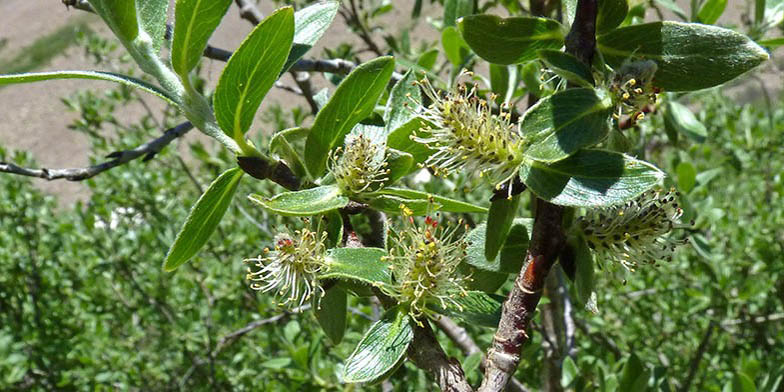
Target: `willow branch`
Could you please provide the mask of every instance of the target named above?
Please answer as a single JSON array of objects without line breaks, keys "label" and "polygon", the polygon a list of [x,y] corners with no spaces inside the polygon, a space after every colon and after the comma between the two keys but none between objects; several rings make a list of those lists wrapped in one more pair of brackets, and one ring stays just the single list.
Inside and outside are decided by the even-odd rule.
[{"label": "willow branch", "polygon": [[38,169],[21,167],[12,163],[0,162],[0,172],[32,177],[42,178],[48,180],[65,179],[71,181],[81,181],[113,168],[124,164],[141,157],[144,157],[143,161],[147,161],[160,151],[172,141],[190,131],[193,127],[190,122],[185,122],[177,126],[166,131],[161,137],[141,145],[131,150],[119,151],[109,154],[108,157],[112,159],[99,164],[86,167],[78,168],[53,169],[45,168]]},{"label": "willow branch", "polygon": [[[525,258],[525,264],[503,306],[501,321],[488,351],[487,366],[479,392],[495,392],[503,390],[519,365],[521,347],[529,340],[528,325],[533,317],[542,294],[546,278],[557,257],[565,241],[562,226],[563,208],[537,198],[535,222],[529,248]],[[585,64],[590,64],[595,50],[595,24],[597,12],[597,0],[579,0],[574,22],[566,40],[566,51],[574,55]]]},{"label": "willow branch", "polygon": [[246,0],[235,0],[235,4],[237,5],[239,9],[240,17],[255,25],[259,24],[264,18],[263,14],[262,14],[258,8]]}]

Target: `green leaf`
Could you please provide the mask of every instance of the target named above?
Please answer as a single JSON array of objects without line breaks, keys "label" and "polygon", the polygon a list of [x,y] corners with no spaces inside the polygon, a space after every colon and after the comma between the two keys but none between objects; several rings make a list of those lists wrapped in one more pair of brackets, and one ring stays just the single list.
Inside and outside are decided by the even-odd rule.
[{"label": "green leaf", "polygon": [[152,45],[156,55],[163,45],[166,28],[169,0],[136,0],[137,13],[142,29],[149,35],[152,40]]},{"label": "green leaf", "polygon": [[674,101],[667,101],[665,106],[664,117],[665,127],[684,135],[697,142],[701,143],[705,141],[707,137],[707,129],[694,115],[686,106]]},{"label": "green leaf", "polygon": [[0,75],[0,86],[9,84],[20,83],[27,83],[47,80],[60,79],[88,79],[110,81],[139,89],[155,95],[173,105],[177,105],[177,99],[162,89],[141,80],[128,76],[109,72],[97,71],[56,71],[52,72],[27,73]]},{"label": "green leaf", "polygon": [[544,61],[548,68],[566,80],[577,85],[588,88],[593,88],[594,84],[594,80],[590,68],[572,55],[561,51],[548,49],[538,51],[537,53],[540,59]]},{"label": "green leaf", "polygon": [[568,388],[577,377],[579,374],[579,370],[574,360],[570,356],[566,356],[562,363],[561,386],[564,388]]},{"label": "green leaf", "polygon": [[163,268],[167,271],[173,271],[194,256],[204,245],[217,227],[228,208],[244,172],[239,168],[233,168],[224,172],[214,181],[210,185],[192,208],[186,221],[177,236],[166,257]]},{"label": "green leaf", "polygon": [[467,16],[458,21],[458,26],[463,37],[471,49],[482,58],[492,63],[503,64],[522,63],[536,58],[536,51],[542,49],[559,49],[563,44],[564,39],[562,27],[557,21],[545,18],[535,18],[521,17],[501,18],[496,15],[484,15]]},{"label": "green leaf", "polygon": [[584,238],[580,237],[573,238],[573,243],[569,244],[574,248],[575,254],[575,287],[579,303],[586,304],[590,301],[591,296],[594,291],[594,278],[595,274],[593,256]]},{"label": "green leaf", "polygon": [[463,264],[461,267],[461,272],[465,276],[471,276],[471,280],[463,287],[467,290],[476,290],[488,293],[494,293],[508,281],[510,275],[507,273],[495,272],[477,268],[467,264]]},{"label": "green leaf", "polygon": [[466,238],[468,245],[466,252],[466,263],[481,270],[486,271],[518,274],[522,266],[523,259],[528,247],[529,237],[529,232],[532,230],[533,220],[526,218],[517,218],[514,221],[499,254],[491,261],[485,257],[485,237],[487,230],[487,223],[483,223],[477,226],[469,232]]},{"label": "green leaf", "polygon": [[315,311],[315,315],[318,322],[332,343],[336,345],[341,342],[344,335],[347,323],[347,294],[345,290],[337,287],[332,287],[326,291],[325,295],[319,300],[319,305]]},{"label": "green leaf", "polygon": [[696,183],[697,172],[693,165],[688,162],[680,162],[676,168],[677,177],[678,181],[678,187],[682,192],[687,193],[693,189]]},{"label": "green leaf", "polygon": [[286,72],[292,66],[310,50],[322,36],[331,24],[336,16],[339,6],[339,2],[333,1],[328,1],[324,2],[319,2],[298,11],[294,15],[295,22],[293,44],[285,64],[280,73]]},{"label": "green leaf", "polygon": [[725,9],[727,4],[727,0],[707,0],[701,7],[698,13],[698,19],[701,23],[708,24],[712,24],[716,23],[723,13]]},{"label": "green leaf", "polygon": [[288,165],[297,176],[302,177],[306,175],[306,170],[304,166],[303,159],[299,151],[292,146],[292,143],[301,138],[305,137],[310,130],[306,128],[298,127],[283,130],[277,133],[270,139],[269,150],[273,153],[277,154],[285,160]]},{"label": "green leaf", "polygon": [[383,248],[336,248],[328,250],[326,258],[327,271],[322,273],[321,279],[337,279],[358,281],[367,284],[376,286],[384,284],[391,284],[391,277],[388,263],[382,258],[388,254]]},{"label": "green leaf", "polygon": [[138,19],[137,20],[135,0],[88,0],[91,6],[103,19],[119,39],[127,43],[129,43],[137,37],[139,32]]},{"label": "green leaf", "polygon": [[395,130],[409,122],[417,116],[415,112],[410,106],[415,102],[422,102],[421,90],[415,83],[417,79],[416,73],[410,69],[395,85],[391,90],[384,115],[385,129],[385,135],[388,135]]},{"label": "green leaf", "polygon": [[[733,376],[731,384],[730,392],[756,392],[757,390],[753,380],[749,376],[745,374],[740,372],[736,372]],[[723,390],[727,390],[726,386]]]},{"label": "green leaf", "polygon": [[410,343],[413,339],[413,331],[410,316],[398,306],[387,311],[380,320],[373,324],[361,340],[352,354],[345,362],[343,380],[348,383],[369,382],[378,380],[386,375],[400,363]]},{"label": "green leaf", "polygon": [[445,28],[442,32],[441,40],[444,51],[444,54],[453,65],[458,67],[463,65],[471,52],[471,49],[454,26],[450,26]]},{"label": "green leaf", "polygon": [[456,303],[446,302],[447,308],[442,308],[439,303],[433,305],[434,310],[445,315],[459,319],[467,324],[493,328],[497,327],[500,320],[504,297],[493,295],[480,291],[468,291],[465,296],[459,295],[455,295],[452,299]]},{"label": "green leaf", "polygon": [[426,215],[441,206],[439,205],[431,205],[427,200],[413,200],[395,196],[387,195],[378,195],[368,202],[371,207],[380,211],[390,214],[401,214],[401,205],[407,207],[414,216],[422,216]]},{"label": "green leaf", "polygon": [[758,41],[759,44],[765,46],[772,48],[775,48],[784,45],[784,37],[780,37],[776,38],[766,39]]},{"label": "green leaf", "polygon": [[565,158],[582,148],[594,145],[604,139],[609,131],[609,120],[613,107],[612,100],[605,91],[591,89],[575,88],[565,90],[542,99],[526,111],[521,120],[521,130],[528,145],[522,154],[527,158],[543,162],[554,162]]},{"label": "green leaf", "polygon": [[470,212],[484,213],[488,211],[487,208],[461,201],[445,197],[424,192],[416,191],[408,189],[392,187],[387,187],[380,191],[381,194],[397,196],[408,199],[415,200],[427,200],[432,197],[435,202],[441,205],[440,211],[451,212],[459,212],[472,213]]},{"label": "green leaf", "polygon": [[259,205],[263,208],[271,212],[286,216],[310,216],[345,207],[349,201],[348,197],[341,195],[339,188],[335,185],[328,185],[299,191],[281,193],[271,198],[265,198],[261,195],[253,194],[249,195],[248,198]]},{"label": "green leaf", "polygon": [[213,101],[216,120],[225,133],[238,142],[243,141],[243,136],[249,129],[258,108],[267,92],[273,85],[287,57],[292,44],[294,29],[293,8],[285,7],[275,11],[256,26],[230,58],[221,75],[215,90]]},{"label": "green leaf", "polygon": [[343,138],[359,121],[367,117],[372,113],[379,98],[384,91],[394,69],[394,58],[386,56],[372,60],[357,67],[342,81],[329,101],[318,113],[311,128],[305,147],[305,163],[312,178],[318,178],[325,171],[327,158],[331,149],[343,144]]},{"label": "green leaf", "polygon": [[464,16],[469,15],[474,13],[474,0],[445,0],[444,5],[444,26],[456,26],[456,20]]},{"label": "green leaf", "polygon": [[637,356],[633,352],[627,360],[623,368],[621,378],[619,384],[619,390],[624,391],[637,391],[646,390],[646,386],[649,376],[649,375],[644,366]]},{"label": "green leaf", "polygon": [[509,88],[509,70],[510,66],[505,66],[491,63],[489,67],[490,81],[491,90],[495,93],[502,99],[507,96],[506,95]]},{"label": "green leaf", "polygon": [[211,36],[219,24],[232,2],[231,0],[177,0],[175,7],[175,19],[171,51],[171,61],[173,70],[177,73],[184,82],[188,83],[188,74],[199,62]]},{"label": "green leaf", "polygon": [[627,0],[599,0],[598,4],[599,8],[596,23],[596,33],[600,35],[609,31],[620,25],[625,19],[629,9],[629,6]]},{"label": "green leaf", "polygon": [[629,58],[654,60],[658,65],[653,84],[666,90],[675,91],[690,91],[712,87],[730,80],[750,70],[769,58],[767,52],[747,37],[734,31],[714,26],[674,22],[667,21],[642,24],[617,29],[598,38],[597,47],[611,66],[618,67]]},{"label": "green leaf", "polygon": [[389,171],[387,175],[388,179],[385,183],[386,186],[393,184],[398,180],[409,173],[417,167],[414,164],[414,159],[412,155],[395,149],[387,149],[387,168]]},{"label": "green leaf", "polygon": [[664,173],[651,164],[619,153],[601,150],[582,150],[568,158],[551,164],[536,162],[525,162],[519,173],[523,181],[537,196],[558,205],[583,207],[599,207],[617,204],[632,199],[654,186],[664,177]]},{"label": "green leaf", "polygon": [[292,363],[292,359],[287,357],[282,358],[276,358],[265,361],[259,364],[261,367],[266,368],[277,370],[281,370],[287,367]]},{"label": "green leaf", "polygon": [[516,216],[521,196],[521,194],[516,194],[509,199],[503,198],[492,201],[489,211],[487,221],[484,247],[485,257],[488,260],[494,260],[498,254],[510,231],[513,222]]},{"label": "green leaf", "polygon": [[423,163],[434,151],[430,149],[423,144],[411,140],[411,135],[415,134],[419,137],[423,137],[427,135],[422,129],[426,127],[427,123],[423,118],[416,117],[391,132],[387,137],[387,146],[410,154],[413,156],[415,164]]}]

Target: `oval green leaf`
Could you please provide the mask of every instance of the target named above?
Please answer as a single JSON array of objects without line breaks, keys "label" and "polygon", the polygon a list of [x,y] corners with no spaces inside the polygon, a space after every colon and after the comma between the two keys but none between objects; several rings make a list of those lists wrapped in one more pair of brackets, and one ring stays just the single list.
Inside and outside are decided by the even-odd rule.
[{"label": "oval green leaf", "polygon": [[522,154],[527,158],[543,162],[554,162],[565,158],[582,148],[592,146],[605,138],[609,130],[609,121],[613,106],[611,98],[605,91],[592,89],[576,88],[565,90],[542,99],[526,111],[521,120],[521,131],[528,144]]},{"label": "oval green leaf", "polygon": [[541,50],[537,52],[540,59],[544,61],[548,68],[566,80],[579,86],[589,88],[593,88],[594,84],[594,80],[590,68],[572,55],[561,51],[548,49],[546,50]]},{"label": "oval green leaf", "polygon": [[487,208],[461,201],[445,197],[424,192],[401,188],[391,187],[381,189],[380,193],[383,194],[401,197],[406,199],[415,200],[428,200],[432,197],[433,200],[441,206],[438,210],[447,212],[484,213],[488,211]]},{"label": "oval green leaf", "polygon": [[597,34],[603,34],[620,25],[625,19],[629,9],[628,0],[599,0],[598,3],[599,8],[596,21],[596,30]]},{"label": "oval green leaf", "polygon": [[250,127],[257,110],[267,92],[275,82],[291,48],[294,31],[294,15],[292,7],[285,7],[275,11],[256,26],[230,58],[219,79],[213,99],[216,120],[224,132],[235,140],[239,142]]},{"label": "oval green leaf", "polygon": [[413,200],[395,196],[381,194],[383,195],[378,195],[368,202],[369,206],[375,209],[389,214],[393,214],[397,215],[402,213],[401,206],[405,206],[412,215],[417,216],[424,216],[435,211],[441,206],[437,204],[433,205],[427,200]]},{"label": "oval green leaf", "polygon": [[290,53],[280,73],[284,73],[310,50],[321,37],[333,21],[337,13],[339,6],[339,2],[333,1],[328,1],[324,2],[319,2],[298,11],[294,15],[295,22],[293,44]]},{"label": "oval green leaf", "polygon": [[414,164],[414,159],[411,154],[394,149],[388,149],[386,154],[388,174],[387,175],[388,179],[385,183],[385,185],[389,185],[393,184],[398,180],[413,171],[416,167]]},{"label": "oval green leaf", "polygon": [[141,80],[128,76],[109,72],[95,71],[56,71],[52,72],[28,73],[0,75],[0,85],[20,83],[27,83],[47,80],[62,79],[88,79],[109,81],[125,85],[139,89],[152,94],[164,100],[173,105],[177,105],[177,99],[162,89]]},{"label": "oval green leaf", "polygon": [[484,251],[486,260],[494,260],[498,254],[509,233],[518,210],[521,194],[516,194],[509,199],[502,198],[492,201],[489,211],[486,227]]},{"label": "oval green leaf", "polygon": [[271,212],[286,216],[306,216],[315,215],[344,207],[348,204],[349,199],[341,194],[339,188],[335,185],[329,185],[293,192],[285,192],[277,195],[271,198],[264,198],[262,195],[252,194],[248,196],[251,201],[259,205],[263,208]]},{"label": "oval green leaf", "polygon": [[214,181],[210,185],[191,210],[185,223],[176,238],[166,257],[163,267],[166,271],[173,271],[194,256],[203,246],[217,227],[228,208],[244,172],[239,168],[233,168],[224,172]]},{"label": "oval green leaf", "polygon": [[532,161],[527,162],[521,167],[520,174],[522,181],[539,197],[557,205],[581,207],[601,207],[621,203],[634,198],[659,183],[666,175],[650,163],[616,152],[601,150],[582,150],[568,158],[551,164]]},{"label": "oval green leaf", "polygon": [[138,36],[139,30],[138,21],[136,13],[136,9],[135,0],[87,0],[91,6],[102,18],[119,39],[126,43],[130,43]]},{"label": "oval green leaf", "polygon": [[665,106],[664,117],[665,127],[684,135],[697,142],[701,143],[705,141],[707,137],[707,129],[694,115],[689,108],[675,101],[668,101]]},{"label": "oval green leaf", "polygon": [[305,159],[306,166],[312,178],[319,178],[326,168],[326,163],[329,152],[332,148],[343,144],[343,138],[359,121],[367,117],[372,113],[379,98],[384,91],[394,69],[395,63],[393,57],[385,56],[372,60],[357,67],[342,81],[329,101],[317,114],[306,142]]},{"label": "oval green leaf", "polygon": [[202,56],[210,37],[219,24],[232,2],[231,0],[177,0],[175,7],[175,19],[171,53],[171,61],[173,69],[187,85],[188,83],[188,74],[198,63]]},{"label": "oval green leaf", "polygon": [[409,314],[395,306],[384,314],[381,319],[372,325],[351,355],[345,362],[343,380],[348,383],[370,382],[378,380],[387,374],[390,370],[394,369],[401,360],[413,338],[413,331]]},{"label": "oval green leaf", "polygon": [[653,84],[666,90],[675,91],[690,91],[712,87],[733,79],[757,66],[769,57],[766,51],[744,35],[728,29],[707,25],[666,21],[635,25],[614,30],[598,38],[597,47],[610,65],[617,67],[629,59],[647,59],[655,61],[658,65]]},{"label": "oval green leaf", "polygon": [[168,10],[169,0],[136,0],[137,13],[142,29],[148,34],[152,41],[152,45],[156,55],[163,45],[165,35]]},{"label": "oval green leaf", "polygon": [[446,308],[442,308],[436,304],[433,305],[434,310],[447,316],[456,318],[470,325],[475,325],[493,328],[498,326],[500,319],[504,298],[500,296],[490,294],[480,291],[468,291],[465,296],[461,295],[456,295],[451,299],[456,303],[448,302]]},{"label": "oval green leaf", "polygon": [[492,63],[501,64],[512,64],[525,62],[536,58],[536,51],[542,49],[558,49],[563,45],[564,39],[562,26],[554,19],[519,17],[503,18],[493,15],[472,15],[461,18],[458,22],[458,26],[464,39],[472,50],[482,58]]},{"label": "oval green leaf", "polygon": [[466,240],[468,244],[466,251],[466,263],[480,270],[501,273],[519,273],[523,262],[523,256],[528,248],[529,238],[529,234],[533,225],[533,220],[529,218],[519,218],[515,219],[499,253],[494,259],[488,260],[485,256],[485,238],[487,230],[487,223],[483,223],[478,225],[468,233]]},{"label": "oval green leaf", "polygon": [[388,254],[384,249],[376,248],[336,248],[328,250],[326,258],[327,270],[322,274],[321,278],[326,279],[335,279],[350,280],[376,286],[391,283],[391,277],[388,263],[382,259]]},{"label": "oval green leaf", "polygon": [[417,115],[411,106],[414,102],[422,102],[421,91],[418,85],[413,84],[418,80],[416,74],[413,70],[409,70],[395,85],[391,90],[384,115],[385,129],[385,134],[388,135],[392,132],[415,118]]},{"label": "oval green leaf", "polygon": [[326,291],[325,295],[320,299],[319,304],[315,311],[315,317],[327,336],[333,344],[337,344],[341,342],[346,330],[347,312],[347,295],[346,291],[338,287],[332,287]]}]

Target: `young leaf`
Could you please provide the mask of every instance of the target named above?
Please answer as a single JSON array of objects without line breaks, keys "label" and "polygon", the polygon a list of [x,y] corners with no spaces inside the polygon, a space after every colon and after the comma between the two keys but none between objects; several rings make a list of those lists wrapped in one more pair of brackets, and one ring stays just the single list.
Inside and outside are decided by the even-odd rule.
[{"label": "young leaf", "polygon": [[393,149],[387,149],[387,159],[388,165],[387,167],[389,171],[388,176],[387,174],[388,179],[385,183],[385,185],[389,185],[393,184],[398,180],[409,173],[417,167],[414,164],[414,159],[411,154]]},{"label": "young leaf", "polygon": [[498,254],[508,235],[517,212],[520,200],[521,194],[516,194],[510,199],[503,198],[492,201],[488,215],[485,238],[484,248],[486,260],[494,260]]},{"label": "young leaf", "polygon": [[169,2],[169,0],[137,0],[136,3],[138,19],[141,24],[141,28],[149,35],[152,40],[152,46],[156,53],[160,50],[163,44],[166,28],[166,24]]},{"label": "young leaf", "polygon": [[384,249],[376,248],[335,248],[328,250],[326,259],[327,271],[322,274],[320,278],[327,279],[331,279],[351,280],[371,285],[391,284],[391,277],[388,263],[382,259],[388,254]]},{"label": "young leaf", "polygon": [[467,16],[458,21],[458,26],[463,37],[471,49],[482,58],[492,63],[503,64],[522,63],[536,58],[536,51],[540,49],[557,49],[561,47],[564,39],[562,27],[556,20],[544,18],[513,17],[504,19],[497,16],[484,14]]},{"label": "young leaf", "polygon": [[572,245],[575,252],[575,287],[578,299],[580,304],[587,304],[594,290],[594,265],[593,256],[588,246],[582,237],[575,237]]},{"label": "young leaf", "polygon": [[483,223],[478,225],[472,230],[468,234],[466,238],[468,245],[466,252],[466,263],[474,267],[483,271],[510,273],[519,273],[523,260],[522,256],[528,248],[529,236],[533,223],[532,219],[526,218],[517,218],[513,222],[502,248],[497,256],[492,260],[488,260],[485,256],[485,237],[487,230],[487,223]]},{"label": "young leaf", "polygon": [[321,37],[333,21],[339,7],[339,2],[335,1],[327,1],[325,2],[319,2],[298,11],[294,15],[295,22],[293,44],[287,59],[280,73],[285,72],[295,63],[307,53]]},{"label": "young leaf", "polygon": [[434,151],[430,149],[425,145],[411,140],[411,135],[415,134],[420,137],[424,137],[426,134],[422,129],[426,127],[427,122],[421,118],[416,117],[401,125],[387,135],[387,146],[410,154],[413,156],[415,164],[423,163]]},{"label": "young leaf", "polygon": [[268,90],[272,87],[287,57],[292,44],[294,28],[293,8],[285,7],[274,12],[257,25],[230,58],[219,79],[213,99],[216,120],[224,132],[235,140],[240,142],[250,127],[257,110]]},{"label": "young leaf", "polygon": [[189,73],[199,62],[210,37],[219,24],[232,2],[231,0],[177,0],[175,7],[175,19],[171,51],[171,61],[173,70],[187,83]]},{"label": "young leaf", "polygon": [[247,197],[259,205],[263,208],[271,212],[286,216],[308,216],[322,213],[344,207],[348,204],[349,199],[341,194],[339,188],[335,185],[329,185],[298,191],[281,193],[269,199],[257,194],[252,194]]},{"label": "young leaf", "polygon": [[606,137],[609,130],[609,120],[613,107],[612,100],[606,92],[602,90],[576,88],[565,90],[542,99],[526,111],[521,120],[521,131],[528,144],[523,153],[525,157],[542,162],[554,162],[565,158],[582,148],[594,145]]},{"label": "young leaf", "polygon": [[19,83],[27,83],[47,80],[60,79],[89,79],[110,81],[139,89],[155,95],[173,105],[177,105],[177,99],[162,89],[141,80],[128,76],[109,72],[95,71],[56,71],[52,72],[28,73],[0,75],[0,86],[8,84]]},{"label": "young leaf", "polygon": [[747,37],[734,31],[714,26],[666,21],[634,25],[614,30],[598,38],[597,47],[602,53],[609,64],[616,67],[631,58],[653,60],[659,65],[653,80],[655,85],[669,91],[692,91],[716,86],[732,79],[757,66],[769,57],[766,51]]},{"label": "young leaf", "polygon": [[551,70],[566,80],[577,85],[588,88],[593,88],[594,84],[594,80],[590,68],[572,55],[561,51],[548,49],[538,51],[537,54]]},{"label": "young leaf", "polygon": [[269,148],[270,152],[277,154],[286,161],[288,165],[298,177],[303,177],[307,174],[304,166],[303,159],[300,152],[292,146],[293,142],[306,136],[309,131],[307,128],[298,127],[283,130],[277,133],[270,139]]},{"label": "young leaf", "polygon": [[457,67],[462,66],[466,61],[471,52],[470,48],[468,45],[454,26],[447,26],[442,32],[441,40],[444,51],[444,54],[453,65]]},{"label": "young leaf", "polygon": [[457,20],[462,17],[474,13],[474,0],[445,0],[444,5],[444,26],[455,26]]},{"label": "young leaf", "polygon": [[682,134],[699,143],[705,142],[707,136],[707,129],[694,115],[687,107],[677,102],[669,100],[665,105],[664,118],[665,127]]},{"label": "young leaf", "polygon": [[414,84],[417,79],[416,74],[413,70],[409,70],[395,85],[391,90],[384,115],[385,129],[385,134],[388,135],[392,132],[416,117],[416,113],[411,107],[413,101],[418,102],[422,102],[421,92],[420,87]]},{"label": "young leaf", "polygon": [[347,317],[347,295],[346,291],[338,287],[332,287],[326,291],[325,295],[320,300],[319,305],[315,311],[316,318],[325,333],[334,345],[340,343],[345,333]]},{"label": "young leaf", "polygon": [[413,338],[413,331],[410,316],[398,306],[387,311],[380,320],[373,324],[361,340],[352,354],[345,362],[343,380],[348,383],[369,382],[379,380],[398,365]]},{"label": "young leaf", "polygon": [[426,200],[413,200],[400,197],[382,194],[375,197],[367,203],[373,208],[389,214],[401,214],[401,205],[404,205],[410,212],[413,216],[422,216],[426,215],[433,210],[438,209],[439,205],[431,206],[430,202]]},{"label": "young leaf", "polygon": [[207,189],[193,207],[185,223],[176,238],[166,257],[163,268],[167,271],[173,271],[194,256],[207,241],[218,225],[229,206],[243,174],[242,170],[238,168],[232,168],[220,175]]},{"label": "young leaf", "polygon": [[484,213],[488,211],[487,208],[445,197],[424,192],[401,188],[389,187],[381,190],[381,194],[391,195],[413,200],[427,200],[432,197],[435,202],[441,205],[440,211],[451,212],[461,212],[472,213],[470,212]]},{"label": "young leaf", "polygon": [[698,19],[701,23],[708,24],[714,24],[720,18],[723,13],[725,9],[727,4],[727,0],[707,0],[700,9],[698,13]]},{"label": "young leaf", "polygon": [[479,291],[468,291],[465,296],[457,295],[453,299],[456,303],[448,302],[446,308],[439,307],[439,304],[434,304],[434,310],[445,315],[459,319],[467,324],[488,327],[492,328],[497,327],[500,320],[502,307],[504,298],[499,296],[489,294]]},{"label": "young leaf", "polygon": [[568,158],[551,164],[532,161],[526,162],[521,168],[520,175],[523,181],[537,196],[558,205],[582,207],[599,207],[617,204],[632,199],[654,186],[664,177],[664,173],[651,164],[619,153],[601,150],[582,150]]},{"label": "young leaf", "polygon": [[136,13],[136,9],[135,0],[87,0],[91,6],[103,19],[119,39],[126,43],[130,43],[138,36],[139,30],[138,21]]},{"label": "young leaf", "polygon": [[342,144],[344,137],[358,122],[371,114],[379,98],[384,91],[394,69],[394,58],[386,56],[372,60],[357,67],[342,81],[329,101],[317,114],[306,142],[305,155],[305,163],[312,178],[318,178],[325,171],[327,158],[331,149]]},{"label": "young leaf", "polygon": [[596,34],[603,34],[620,25],[624,21],[629,9],[628,0],[599,0],[599,8],[596,23]]}]

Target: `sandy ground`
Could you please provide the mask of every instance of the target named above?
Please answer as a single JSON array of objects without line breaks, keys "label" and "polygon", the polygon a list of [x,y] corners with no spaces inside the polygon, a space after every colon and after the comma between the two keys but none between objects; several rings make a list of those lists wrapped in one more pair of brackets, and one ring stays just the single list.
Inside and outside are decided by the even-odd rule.
[{"label": "sandy ground", "polygon": [[[60,99],[81,89],[92,88],[101,89],[107,86],[106,82],[75,80],[68,80],[12,86],[0,89],[0,144],[8,150],[21,149],[31,152],[41,167],[76,167],[88,164],[89,146],[85,136],[66,128],[76,115],[66,110]],[[77,10],[67,10],[59,0],[0,0],[0,39],[7,39],[9,45],[0,51],[0,56],[14,56],[14,51],[31,44],[36,38],[53,32],[84,12]],[[212,45],[223,48],[236,48],[252,27],[247,21],[241,20],[236,7],[232,6],[223,22],[211,40]],[[59,196],[61,206],[66,207],[78,200],[84,200],[89,194],[84,184],[60,180],[56,181],[36,180],[36,186]],[[324,47],[333,47],[350,37],[357,46],[362,44],[351,34],[339,16],[316,47],[306,56],[317,57]],[[83,57],[80,47],[72,47],[41,70],[90,69],[96,68]],[[398,31],[407,27],[412,0],[401,1],[396,13],[385,16],[384,22],[390,31]],[[307,106],[302,98],[278,89],[272,89],[261,109],[275,101],[285,107],[296,105]],[[419,27],[410,33],[414,45],[421,40],[435,41],[439,34],[426,23],[420,23]],[[730,24],[738,20],[746,2],[731,0],[721,22]],[[777,91],[782,85],[781,73],[775,65],[770,65],[762,78],[769,87]],[[754,99],[759,95],[758,86],[742,86],[736,88],[739,100]],[[211,80],[216,80],[224,63],[207,60],[206,74]],[[118,117],[131,119],[142,113],[141,104],[121,109]],[[98,17],[92,16],[90,27],[104,34],[109,34]],[[259,6],[266,15],[272,10],[272,2],[262,1]],[[317,89],[328,84],[318,74],[312,81]],[[270,131],[257,119],[252,131]],[[185,137],[185,141],[204,137],[192,131]],[[295,85],[287,74],[282,80],[286,84]],[[162,107],[152,98],[150,102],[156,109]]]}]

